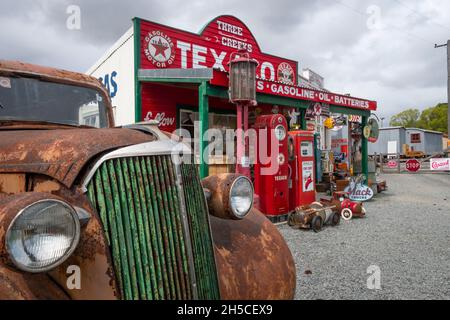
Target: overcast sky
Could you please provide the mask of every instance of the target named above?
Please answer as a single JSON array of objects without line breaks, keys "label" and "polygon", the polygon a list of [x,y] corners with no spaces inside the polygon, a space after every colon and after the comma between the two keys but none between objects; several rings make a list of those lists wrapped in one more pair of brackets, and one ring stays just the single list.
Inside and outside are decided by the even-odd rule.
[{"label": "overcast sky", "polygon": [[[0,10],[0,59],[12,59],[84,72],[131,26],[131,18],[136,16],[197,33],[210,19],[223,14],[231,14],[241,19],[250,28],[263,51],[299,61],[299,68],[310,68],[325,77],[325,86],[335,93],[349,93],[354,96],[376,100],[379,106],[378,115],[388,117],[408,107],[413,107],[422,109],[447,100],[446,82],[446,48],[434,49],[434,43],[445,43],[450,37],[450,0],[367,0],[326,0],[312,1],[298,0],[254,1],[226,0],[222,1],[176,0],[155,1],[151,0],[116,1],[98,0],[2,0]],[[72,4],[81,7],[81,30],[69,30],[66,25],[68,17],[67,8]]]}]

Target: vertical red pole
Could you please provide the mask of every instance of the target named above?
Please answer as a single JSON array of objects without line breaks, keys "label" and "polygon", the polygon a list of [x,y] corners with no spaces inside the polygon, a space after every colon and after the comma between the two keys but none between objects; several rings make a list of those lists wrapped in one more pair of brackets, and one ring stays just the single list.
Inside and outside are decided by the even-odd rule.
[{"label": "vertical red pole", "polygon": [[244,151],[244,155],[246,158],[246,167],[243,167],[241,173],[249,178],[250,178],[249,155],[249,147],[248,126],[248,106],[246,103],[243,108],[244,133],[244,137],[243,141],[244,145],[243,147]]},{"label": "vertical red pole", "polygon": [[[245,136],[248,130],[248,105],[244,105],[238,104],[237,107],[237,149],[236,154],[237,158],[236,169],[236,173],[244,175],[250,178],[250,169],[248,165],[249,160],[248,158],[249,154],[248,149],[248,137]],[[246,162],[245,166],[242,165],[242,161],[244,158]]]},{"label": "vertical red pole", "polygon": [[236,106],[237,108],[237,135],[236,144],[237,142],[236,151],[236,173],[239,174],[241,173],[241,165],[242,157],[244,153],[243,132],[242,133],[243,113],[243,109],[242,105],[238,103]]}]

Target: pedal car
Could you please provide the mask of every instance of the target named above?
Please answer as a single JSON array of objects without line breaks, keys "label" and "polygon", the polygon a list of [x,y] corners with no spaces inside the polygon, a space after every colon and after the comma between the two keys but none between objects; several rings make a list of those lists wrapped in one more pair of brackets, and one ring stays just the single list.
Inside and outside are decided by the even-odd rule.
[{"label": "pedal car", "polygon": [[335,191],[333,194],[331,199],[323,198],[320,199],[320,202],[326,205],[334,205],[341,216],[345,221],[351,220],[353,216],[356,217],[365,217],[366,211],[363,206],[362,202],[353,201],[349,199],[349,192],[339,191]]},{"label": "pedal car", "polygon": [[306,229],[311,229],[315,232],[319,232],[325,224],[329,224],[335,227],[340,221],[340,217],[339,213],[336,209],[335,203],[329,206],[325,206],[319,202],[314,202],[309,205],[298,207],[289,216],[288,221],[288,225],[292,227]]}]

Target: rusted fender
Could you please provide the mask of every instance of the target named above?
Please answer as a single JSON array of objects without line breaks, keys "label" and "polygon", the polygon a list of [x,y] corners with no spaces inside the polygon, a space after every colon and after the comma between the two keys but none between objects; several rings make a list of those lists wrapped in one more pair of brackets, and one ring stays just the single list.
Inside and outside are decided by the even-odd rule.
[{"label": "rusted fender", "polygon": [[[7,299],[51,299],[114,300],[119,298],[109,253],[99,219],[90,207],[87,200],[81,193],[75,194],[62,189],[55,194],[40,192],[27,192],[14,195],[0,197],[0,301],[3,297]],[[62,264],[48,273],[32,274],[17,270],[10,259],[4,244],[7,229],[19,210],[41,199],[55,199],[75,203],[80,207],[92,214],[88,224],[82,227],[80,241],[74,253]],[[67,283],[71,274],[67,271],[70,265],[79,267],[81,288],[69,289]],[[55,291],[52,287],[56,287],[59,291]],[[49,295],[43,295],[47,290]]]},{"label": "rusted fender", "polygon": [[70,298],[58,286],[45,274],[31,274],[17,271],[11,268],[6,267],[0,263],[0,300],[66,300]]},{"label": "rusted fender", "polygon": [[156,139],[152,136],[135,130],[119,128],[101,129],[78,129],[44,130],[0,131],[0,173],[12,173],[23,172],[47,175],[59,181],[70,188],[81,171],[90,159],[103,152],[117,148],[151,141]]},{"label": "rusted fender", "polygon": [[19,300],[42,299],[56,299],[60,300],[69,298],[64,291],[59,288],[46,274],[32,274],[19,271],[14,268],[9,260],[8,255],[4,246],[6,230],[10,223],[17,213],[16,207],[31,203],[39,198],[40,194],[38,193],[32,195],[24,193],[16,196],[4,196],[0,198],[0,300]]},{"label": "rusted fender", "polygon": [[212,233],[214,241],[217,267],[221,295],[221,299],[244,299],[248,300],[271,299],[293,299],[296,285],[296,274],[294,261],[288,246],[276,227],[259,211],[253,208],[246,218],[242,220],[226,220],[212,216],[210,217]]},{"label": "rusted fender", "polygon": [[211,196],[208,201],[209,213],[214,216],[220,218],[226,219],[239,220],[231,211],[229,199],[230,197],[230,192],[232,184],[239,175],[227,173],[221,174],[208,176],[201,181],[202,186],[211,192]]}]

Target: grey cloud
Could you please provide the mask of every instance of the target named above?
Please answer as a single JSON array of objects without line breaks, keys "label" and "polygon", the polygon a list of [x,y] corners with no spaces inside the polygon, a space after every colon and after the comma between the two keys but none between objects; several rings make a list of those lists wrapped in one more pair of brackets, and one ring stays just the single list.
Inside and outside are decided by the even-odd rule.
[{"label": "grey cloud", "polygon": [[[198,32],[204,24],[216,16],[223,14],[232,14],[244,21],[253,32],[263,51],[299,61],[299,68],[309,67],[323,75],[329,89],[338,92],[347,93],[379,101],[379,114],[391,115],[406,107],[427,107],[446,100],[446,78],[445,49],[435,50],[432,44],[445,42],[450,34],[450,2],[443,0],[414,1],[396,0],[334,0],[300,1],[291,0],[261,1],[223,0],[216,1],[182,0],[162,1],[50,0],[32,1],[28,0],[16,1],[3,0],[0,15],[0,58],[17,59],[80,71],[84,71],[102,55],[131,25],[131,19],[135,16],[194,32]],[[72,3],[81,7],[82,28],[79,32],[66,29],[66,7]],[[380,9],[381,30],[373,30],[367,27],[369,16],[367,8],[374,5]]]}]

